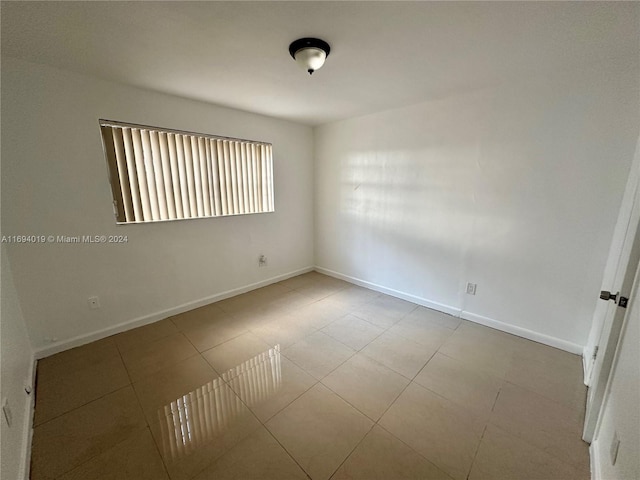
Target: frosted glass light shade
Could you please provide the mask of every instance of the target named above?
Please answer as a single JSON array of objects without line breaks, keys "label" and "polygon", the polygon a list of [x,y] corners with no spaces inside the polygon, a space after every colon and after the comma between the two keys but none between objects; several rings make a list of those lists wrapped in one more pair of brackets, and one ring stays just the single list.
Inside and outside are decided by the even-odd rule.
[{"label": "frosted glass light shade", "polygon": [[295,53],[295,59],[297,64],[311,74],[323,66],[326,58],[326,53],[322,50],[318,48],[303,48]]}]

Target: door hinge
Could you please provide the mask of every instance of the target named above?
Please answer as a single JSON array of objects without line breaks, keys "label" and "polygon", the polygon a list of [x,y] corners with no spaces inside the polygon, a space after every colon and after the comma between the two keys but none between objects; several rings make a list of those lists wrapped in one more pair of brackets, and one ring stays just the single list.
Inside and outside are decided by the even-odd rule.
[{"label": "door hinge", "polygon": [[598,353],[599,347],[600,346],[595,346],[592,357],[593,360],[595,361],[596,358]]}]

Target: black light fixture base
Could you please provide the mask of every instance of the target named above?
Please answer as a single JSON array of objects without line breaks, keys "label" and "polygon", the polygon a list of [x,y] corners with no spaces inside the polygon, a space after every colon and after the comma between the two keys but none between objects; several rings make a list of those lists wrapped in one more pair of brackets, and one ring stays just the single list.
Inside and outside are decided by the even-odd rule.
[{"label": "black light fixture base", "polygon": [[326,56],[328,56],[330,52],[330,47],[328,43],[320,39],[314,38],[303,38],[296,40],[290,44],[289,49],[290,54],[295,60],[295,53],[304,48],[318,48],[322,50],[326,53]]}]

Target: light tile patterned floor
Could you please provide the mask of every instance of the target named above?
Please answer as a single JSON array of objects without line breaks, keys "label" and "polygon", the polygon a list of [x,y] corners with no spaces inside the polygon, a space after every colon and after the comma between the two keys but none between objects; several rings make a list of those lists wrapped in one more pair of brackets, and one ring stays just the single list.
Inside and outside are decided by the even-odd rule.
[{"label": "light tile patterned floor", "polygon": [[568,480],[589,478],[588,446],[580,440],[586,392],[579,357],[312,272],[41,360],[39,364],[31,479],[203,480],[208,479],[450,479]]}]

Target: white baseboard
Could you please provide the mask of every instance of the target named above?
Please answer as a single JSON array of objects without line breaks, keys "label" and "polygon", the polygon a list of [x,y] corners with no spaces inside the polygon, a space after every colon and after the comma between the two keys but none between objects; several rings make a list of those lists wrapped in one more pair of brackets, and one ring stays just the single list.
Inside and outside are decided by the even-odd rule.
[{"label": "white baseboard", "polygon": [[137,318],[88,334],[82,335],[46,346],[35,351],[35,358],[38,359],[137,327],[146,325],[168,317],[259,288],[314,270],[339,279],[405,300],[451,315],[547,345],[576,354],[584,354],[584,347],[571,342],[503,322],[421,297],[403,292],[364,280],[321,267],[316,266],[301,269],[230,290]]},{"label": "white baseboard", "polygon": [[35,356],[32,356],[32,360],[30,370],[27,375],[25,381],[31,389],[31,393],[25,397],[25,415],[23,429],[23,438],[21,452],[21,470],[19,477],[25,480],[29,480],[30,476],[30,465],[33,430],[33,423],[35,407],[35,389],[36,361]]},{"label": "white baseboard", "polygon": [[316,266],[315,271],[361,286],[405,300],[448,314],[476,323],[480,324],[521,337],[575,354],[583,354],[583,346],[564,340],[503,322],[466,311],[459,308],[437,302],[393,289],[321,267]]},{"label": "white baseboard", "polygon": [[39,359],[119,333],[155,322],[171,316],[175,315],[253,290],[314,270],[313,266],[301,269],[237,288],[192,301],[167,309],[130,320],[90,333],[81,335],[51,344],[35,351],[35,358]]},{"label": "white baseboard", "polygon": [[591,480],[598,480],[602,479],[600,461],[599,443],[598,440],[594,440],[589,447],[590,460]]},{"label": "white baseboard", "polygon": [[466,311],[461,311],[461,318],[518,336],[575,354],[582,354],[583,350],[583,346],[564,340],[544,334],[489,318]]},{"label": "white baseboard", "polygon": [[590,360],[592,355],[587,345],[583,349],[582,353],[583,375],[584,375],[583,382],[586,387],[590,386],[590,381],[591,373],[593,366],[593,361]]},{"label": "white baseboard", "polygon": [[357,278],[353,277],[321,267],[316,266],[314,271],[346,281],[350,283],[383,293],[429,308],[458,317],[460,316],[461,309],[447,305],[393,289]]}]

